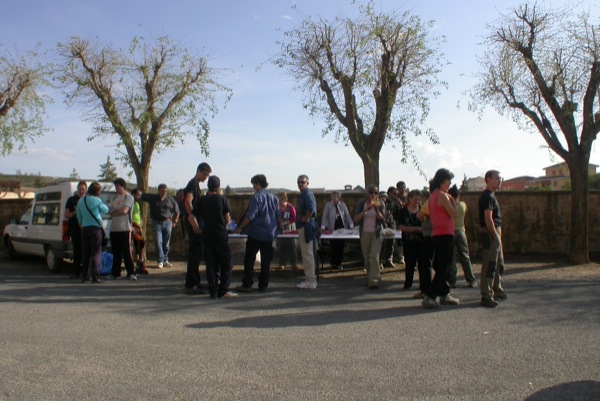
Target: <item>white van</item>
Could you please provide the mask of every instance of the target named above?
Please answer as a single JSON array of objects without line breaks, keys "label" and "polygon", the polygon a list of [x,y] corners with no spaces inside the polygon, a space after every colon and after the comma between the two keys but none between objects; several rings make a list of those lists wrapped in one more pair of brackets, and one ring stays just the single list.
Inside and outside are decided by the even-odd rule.
[{"label": "white van", "polygon": [[[46,264],[50,271],[58,272],[63,259],[72,259],[73,255],[72,246],[68,232],[68,222],[64,215],[67,200],[76,193],[78,181],[70,181],[46,185],[36,190],[34,198],[22,214],[18,221],[10,223],[5,227],[3,237],[9,258],[13,259],[20,254],[41,256],[46,258]],[[116,195],[116,191],[112,183],[100,183],[103,188],[100,197],[106,204]],[[103,223],[108,236],[110,225],[110,215],[104,215]]]}]

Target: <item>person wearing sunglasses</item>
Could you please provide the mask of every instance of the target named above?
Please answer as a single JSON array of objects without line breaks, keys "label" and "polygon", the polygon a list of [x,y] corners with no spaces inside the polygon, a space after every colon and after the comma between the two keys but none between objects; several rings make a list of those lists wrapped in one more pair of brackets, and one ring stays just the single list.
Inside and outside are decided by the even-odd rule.
[{"label": "person wearing sunglasses", "polygon": [[379,287],[380,275],[380,266],[379,257],[383,241],[383,225],[385,213],[385,204],[378,199],[378,188],[374,185],[370,185],[367,189],[367,196],[364,200],[360,201],[355,210],[354,217],[355,224],[359,224],[359,233],[365,268],[368,275],[368,280],[367,284],[370,289],[376,289]]},{"label": "person wearing sunglasses", "polygon": [[300,191],[299,201],[297,211],[296,224],[305,275],[305,280],[297,285],[297,288],[304,289],[313,290],[317,288],[315,253],[315,242],[317,234],[317,225],[316,221],[317,213],[316,200],[314,195],[309,189],[309,177],[303,174],[297,177],[297,184]]}]

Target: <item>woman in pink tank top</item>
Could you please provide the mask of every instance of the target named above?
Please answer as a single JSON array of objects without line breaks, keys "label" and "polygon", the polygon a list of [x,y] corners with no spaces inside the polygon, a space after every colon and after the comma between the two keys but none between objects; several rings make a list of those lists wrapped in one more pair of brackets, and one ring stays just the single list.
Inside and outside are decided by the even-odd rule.
[{"label": "woman in pink tank top", "polygon": [[[435,274],[423,300],[422,305],[426,308],[438,308],[442,305],[459,305],[459,300],[450,296],[450,288],[447,283],[447,277],[451,269],[453,259],[454,245],[454,219],[457,213],[454,199],[446,193],[450,186],[453,175],[449,170],[442,168],[437,171],[431,183],[432,192],[428,201],[430,218],[432,225],[432,240],[434,251],[433,267]],[[439,296],[440,302],[436,301]]]}]

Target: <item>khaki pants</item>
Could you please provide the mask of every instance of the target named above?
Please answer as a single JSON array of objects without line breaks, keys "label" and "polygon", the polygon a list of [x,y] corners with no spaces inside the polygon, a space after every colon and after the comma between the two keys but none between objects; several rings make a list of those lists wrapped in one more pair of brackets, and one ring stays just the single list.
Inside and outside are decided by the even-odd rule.
[{"label": "khaki pants", "polygon": [[315,263],[314,246],[314,241],[306,242],[304,235],[304,226],[298,230],[298,242],[300,246],[301,254],[302,258],[302,262],[305,274],[305,281],[309,283],[316,283]]},{"label": "khaki pants", "polygon": [[494,239],[487,230],[479,232],[480,242],[483,248],[481,275],[481,294],[483,299],[493,299],[495,294],[503,293],[502,282],[502,276],[504,272],[504,263],[502,246],[500,234]]},{"label": "khaki pants", "polygon": [[377,237],[375,232],[365,232],[363,231],[360,237],[361,245],[364,261],[365,268],[368,275],[368,285],[378,285],[380,278],[380,266],[379,257],[383,241],[383,237],[377,238]]}]

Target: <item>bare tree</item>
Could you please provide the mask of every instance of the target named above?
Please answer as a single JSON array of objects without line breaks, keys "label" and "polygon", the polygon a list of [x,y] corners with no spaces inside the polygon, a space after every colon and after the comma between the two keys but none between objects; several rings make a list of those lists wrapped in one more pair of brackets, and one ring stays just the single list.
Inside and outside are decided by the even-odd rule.
[{"label": "bare tree", "polygon": [[438,139],[430,129],[421,128],[429,112],[429,98],[439,95],[436,88],[446,85],[436,79],[437,75],[447,63],[439,48],[445,38],[432,36],[433,22],[425,23],[418,17],[407,12],[386,14],[374,11],[373,2],[359,8],[359,17],[353,19],[339,16],[332,21],[304,19],[297,28],[284,33],[279,56],[275,60],[275,64],[287,70],[297,84],[296,88],[305,94],[304,107],[314,116],[323,116],[326,122],[323,135],[334,133],[336,141],[350,142],[363,163],[365,185],[379,184],[379,166],[380,152],[385,143],[399,143],[402,149],[402,162],[406,163],[410,157],[415,165],[419,166],[410,144],[410,135],[425,135],[434,143],[438,143]]},{"label": "bare tree", "polygon": [[94,124],[94,133],[87,140],[92,140],[99,136],[116,138],[116,149],[121,152],[121,160],[130,164],[135,174],[138,188],[147,191],[151,164],[153,155],[173,146],[178,142],[183,143],[188,134],[194,135],[198,141],[202,153],[208,155],[209,151],[208,141],[209,127],[206,116],[217,112],[217,95],[222,93],[226,96],[224,103],[229,99],[230,90],[215,82],[216,71],[209,67],[206,58],[193,55],[167,37],[158,38],[152,45],[141,38],[134,38],[128,50],[116,49],[109,45],[101,46],[76,37],[65,43],[59,43],[58,50],[66,62],[59,69],[57,76],[64,86],[68,105],[77,102],[84,107],[85,116]]},{"label": "bare tree", "polygon": [[42,87],[46,85],[47,66],[41,63],[38,53],[31,51],[22,56],[15,56],[5,50],[0,55],[0,155],[5,156],[11,153],[17,144],[19,150],[23,150],[27,140],[33,140],[49,130],[44,126],[45,104],[51,100],[42,94]]},{"label": "bare tree", "polygon": [[486,105],[490,105],[502,115],[509,114],[520,128],[539,132],[551,150],[564,160],[569,167],[572,187],[571,232],[569,258],[574,263],[589,263],[588,226],[588,188],[589,182],[588,167],[592,145],[600,129],[599,93],[600,73],[600,27],[590,23],[590,16],[585,13],[572,17],[572,10],[547,10],[536,4],[525,3],[490,25],[486,43],[487,50],[481,59],[482,71],[479,78],[479,84],[473,89],[471,107],[480,111]]}]

